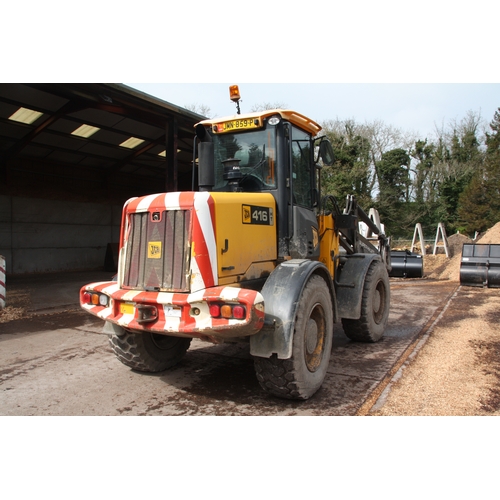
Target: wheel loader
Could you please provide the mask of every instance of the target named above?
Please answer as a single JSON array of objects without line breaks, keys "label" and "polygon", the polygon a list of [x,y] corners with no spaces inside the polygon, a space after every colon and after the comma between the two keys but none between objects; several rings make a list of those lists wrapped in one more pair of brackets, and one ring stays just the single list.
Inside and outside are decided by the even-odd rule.
[{"label": "wheel loader", "polygon": [[[116,280],[85,285],[80,292],[81,308],[104,320],[103,333],[108,334],[111,346],[118,359],[132,369],[145,372],[163,371],[176,365],[188,349],[193,338],[213,343],[247,341],[260,386],[270,394],[281,398],[305,400],[316,394],[325,379],[331,356],[334,325],[341,321],[345,335],[354,341],[375,342],[382,337],[388,321],[390,298],[389,278],[390,262],[389,239],[358,204],[354,196],[348,196],[343,209],[333,195],[321,196],[321,167],[334,164],[333,149],[316,122],[293,110],[276,109],[240,114],[238,87],[231,87],[231,99],[239,106],[237,115],[202,121],[195,126],[196,144],[192,166],[197,169],[197,190],[154,194],[127,200],[123,209]],[[369,228],[364,237],[360,234],[359,225],[362,221]]]}]

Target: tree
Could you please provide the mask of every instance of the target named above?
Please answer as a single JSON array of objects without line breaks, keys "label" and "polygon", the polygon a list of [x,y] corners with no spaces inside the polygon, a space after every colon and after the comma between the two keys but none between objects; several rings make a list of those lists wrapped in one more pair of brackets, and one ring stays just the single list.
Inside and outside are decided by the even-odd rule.
[{"label": "tree", "polygon": [[465,231],[472,235],[475,231],[481,232],[486,230],[500,221],[500,108],[496,111],[490,126],[492,133],[486,133],[486,152],[484,156],[484,162],[474,174],[469,184],[462,192],[459,199],[458,215]]},{"label": "tree", "polygon": [[383,153],[381,160],[376,163],[376,168],[379,184],[379,191],[377,199],[377,207],[380,214],[381,218],[389,229],[389,233],[398,236],[402,236],[408,232],[408,223],[407,210],[410,199],[409,191],[411,182],[409,173],[410,157],[407,151],[402,148],[397,148]]},{"label": "tree", "polygon": [[451,123],[449,131],[440,131],[435,157],[433,186],[436,191],[438,201],[435,212],[438,220],[446,225],[448,232],[454,232],[458,230],[463,230],[463,221],[460,221],[459,211],[460,199],[463,193],[476,175],[480,175],[484,154],[481,150],[481,141],[478,136],[482,120],[480,114],[469,111],[466,117],[458,123]]},{"label": "tree", "polygon": [[345,121],[343,130],[335,125],[327,128],[325,132],[331,143],[335,153],[335,165],[323,168],[322,177],[324,194],[333,194],[339,201],[345,199],[348,194],[354,194],[361,206],[366,207],[371,206],[372,199],[371,195],[372,187],[370,176],[370,153],[371,147],[369,141],[361,135],[354,122]]},{"label": "tree", "polygon": [[434,165],[434,155],[436,147],[434,144],[428,144],[427,138],[425,141],[419,140],[416,141],[414,146],[410,153],[411,156],[416,162],[411,170],[413,174],[414,196],[415,202],[419,204],[423,204],[429,193],[429,189],[427,185],[427,181],[430,173]]},{"label": "tree", "polygon": [[202,116],[209,118],[213,118],[212,113],[210,107],[207,106],[203,104],[199,104],[195,103],[195,104],[184,105],[185,109],[189,110]]},{"label": "tree", "polygon": [[276,109],[287,109],[288,107],[286,103],[282,102],[276,102],[272,103],[268,102],[264,102],[262,103],[253,105],[251,108],[250,112],[256,112],[269,110]]},{"label": "tree", "polygon": [[482,232],[488,229],[489,223],[487,222],[489,209],[487,202],[488,198],[482,171],[475,174],[466,188],[464,189],[459,198],[458,214],[461,222],[459,229],[470,235],[474,235],[475,231]]},{"label": "tree", "polygon": [[493,120],[490,125],[493,134],[486,133],[486,147],[487,147],[485,160],[486,190],[490,210],[488,220],[491,227],[500,220],[500,107],[494,114]]}]

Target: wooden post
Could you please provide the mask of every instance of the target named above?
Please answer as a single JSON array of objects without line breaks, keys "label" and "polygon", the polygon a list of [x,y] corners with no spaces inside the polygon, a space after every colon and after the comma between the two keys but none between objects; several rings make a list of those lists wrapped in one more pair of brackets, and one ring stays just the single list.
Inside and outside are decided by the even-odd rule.
[{"label": "wooden post", "polygon": [[[449,251],[446,233],[445,228],[443,223],[439,223],[438,226],[435,241],[433,252],[433,255],[436,255],[437,248],[439,247],[443,247],[445,251],[447,257],[449,258]],[[442,243],[439,243],[440,238],[439,237],[441,233]]]},{"label": "wooden post", "polygon": [[414,233],[413,237],[410,251],[413,252],[414,247],[416,243],[417,232],[420,241],[421,253],[421,255],[426,255],[426,250],[425,245],[422,228],[420,223],[417,223],[415,227]]}]

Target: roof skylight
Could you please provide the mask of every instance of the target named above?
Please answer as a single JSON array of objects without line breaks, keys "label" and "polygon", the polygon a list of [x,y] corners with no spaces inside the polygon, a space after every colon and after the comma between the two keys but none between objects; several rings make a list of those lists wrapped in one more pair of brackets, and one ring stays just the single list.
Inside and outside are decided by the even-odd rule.
[{"label": "roof skylight", "polygon": [[145,141],[142,139],[137,138],[133,137],[130,137],[130,138],[120,144],[120,146],[127,148],[132,149],[143,143]]},{"label": "roof skylight", "polygon": [[88,138],[98,131],[100,128],[85,124],[83,124],[71,133],[71,135],[74,135],[85,138]]},{"label": "roof skylight", "polygon": [[21,107],[14,113],[8,119],[15,121],[27,124],[31,124],[39,118],[43,113],[26,108]]},{"label": "roof skylight", "polygon": [[[158,156],[161,156],[166,157],[166,150],[161,151],[163,152],[158,153]],[[177,149],[177,153],[180,153],[181,151],[181,149]]]}]

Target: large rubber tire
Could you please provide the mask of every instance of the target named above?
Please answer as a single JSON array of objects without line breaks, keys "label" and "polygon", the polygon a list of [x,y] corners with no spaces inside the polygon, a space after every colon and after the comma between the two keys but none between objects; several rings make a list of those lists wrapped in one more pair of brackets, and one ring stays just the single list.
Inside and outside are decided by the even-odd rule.
[{"label": "large rubber tire", "polygon": [[369,268],[365,280],[363,291],[361,309],[361,318],[356,320],[342,318],[342,323],[344,332],[349,339],[362,342],[376,342],[383,337],[388,321],[390,306],[390,284],[387,270],[383,262],[378,261],[374,261]]},{"label": "large rubber tire", "polygon": [[191,339],[168,336],[148,332],[142,333],[133,333],[125,330],[125,334],[120,336],[114,334],[109,336],[109,341],[112,349],[119,360],[124,364],[135,370],[143,372],[161,372],[176,365],[183,357],[190,345]]},{"label": "large rubber tire", "polygon": [[326,375],[331,355],[333,334],[333,311],[330,293],[327,285],[321,277],[314,274],[306,285],[301,297],[296,317],[293,338],[292,355],[291,359],[279,359],[275,354],[270,358],[254,357],[254,361],[257,378],[262,388],[272,395],[287,399],[294,399],[305,400],[314,395],[321,386]]}]

